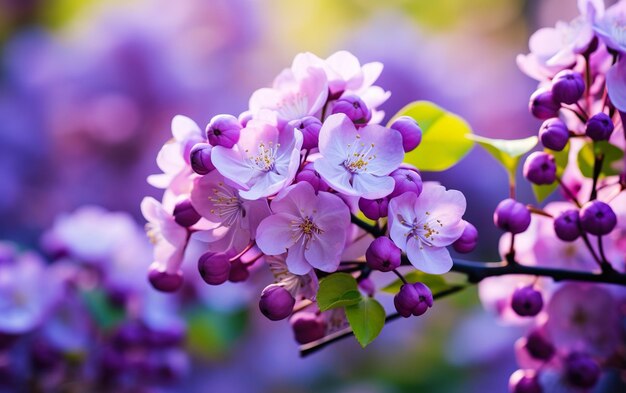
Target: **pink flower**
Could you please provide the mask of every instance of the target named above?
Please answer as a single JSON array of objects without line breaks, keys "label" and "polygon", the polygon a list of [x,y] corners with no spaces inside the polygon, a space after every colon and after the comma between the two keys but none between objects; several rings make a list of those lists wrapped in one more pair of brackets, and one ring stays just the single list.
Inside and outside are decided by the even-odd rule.
[{"label": "pink flower", "polygon": [[196,211],[209,221],[208,227],[204,230],[194,234],[194,238],[209,243],[209,250],[235,255],[242,251],[256,235],[255,230],[261,220],[268,216],[270,212],[267,201],[263,199],[252,201],[242,199],[235,188],[227,184],[225,179],[216,170],[207,175],[195,179],[191,196],[191,202]]},{"label": "pink flower", "polygon": [[390,237],[399,248],[406,253],[411,264],[418,269],[430,274],[442,274],[448,272],[453,264],[450,254],[445,247],[450,245],[462,235],[464,228],[462,217],[466,208],[466,200],[461,192],[454,190],[447,190],[442,186],[429,183],[425,183],[424,188],[419,197],[414,193],[405,193],[392,199],[389,204],[389,219]]},{"label": "pink flower", "polygon": [[289,185],[294,178],[300,162],[300,152],[303,140],[301,132],[297,129],[280,132],[274,123],[268,120],[254,119],[249,121],[241,133],[238,143],[231,149],[216,145],[212,150],[212,162],[218,171],[241,189],[240,196],[246,199],[254,200],[272,195]]},{"label": "pink flower", "polygon": [[270,267],[270,269],[278,284],[284,287],[297,300],[301,298],[314,300],[319,288],[318,277],[312,269],[306,275],[299,275],[291,273],[288,268],[286,262],[287,254],[280,254],[282,255],[270,256],[266,256],[265,260],[266,260]]},{"label": "pink flower", "polygon": [[257,245],[266,255],[278,255],[287,252],[286,265],[291,273],[299,275],[305,275],[313,268],[328,272],[335,271],[339,264],[350,222],[350,213],[348,208],[342,200],[335,195],[325,192],[320,192],[316,195],[315,191],[309,183],[301,182],[284,190],[272,201],[271,208],[274,214],[262,221],[257,230]]},{"label": "pink flower", "polygon": [[389,174],[400,166],[404,156],[401,134],[395,130],[371,124],[357,130],[347,116],[343,114],[336,114],[329,117],[324,123],[320,131],[319,148],[321,157],[314,162],[315,169],[326,182],[334,189],[345,195],[374,199],[385,197],[393,191],[395,183],[393,179]]}]

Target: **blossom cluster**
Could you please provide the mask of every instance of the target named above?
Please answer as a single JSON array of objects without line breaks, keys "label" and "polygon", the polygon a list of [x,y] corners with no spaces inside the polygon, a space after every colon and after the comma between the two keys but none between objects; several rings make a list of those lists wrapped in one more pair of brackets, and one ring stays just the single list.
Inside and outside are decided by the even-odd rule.
[{"label": "blossom cluster", "polygon": [[[346,316],[341,306],[355,306],[362,298],[357,287],[371,299],[377,289],[369,278],[371,271],[397,271],[405,254],[408,263],[426,274],[444,274],[452,268],[452,260],[447,247],[453,245],[460,252],[470,252],[476,244],[477,233],[474,227],[462,219],[467,205],[463,194],[435,183],[423,182],[418,169],[403,161],[406,153],[418,148],[423,132],[413,117],[396,116],[387,127],[380,124],[385,114],[378,107],[391,95],[375,83],[384,66],[377,62],[362,64],[352,54],[341,50],[324,59],[310,53],[297,54],[290,68],[283,69],[270,87],[258,89],[250,96],[248,109],[239,114],[216,114],[203,130],[191,119],[177,115],[172,122],[172,139],[165,144],[156,158],[162,173],[150,176],[147,182],[164,190],[162,201],[146,196],[141,205],[149,236],[154,244],[154,261],[149,272],[150,283],[160,291],[176,291],[185,285],[183,260],[197,261],[197,271],[208,285],[246,281],[252,271],[270,270],[275,278],[263,289],[259,299],[259,310],[271,320],[290,319],[297,341],[302,344],[320,339],[346,323]],[[410,284],[406,281],[394,301],[397,312],[404,316],[423,314],[432,304],[432,294],[426,284]],[[343,298],[329,304],[327,295],[334,290]],[[331,287],[343,279],[346,287]]]}]

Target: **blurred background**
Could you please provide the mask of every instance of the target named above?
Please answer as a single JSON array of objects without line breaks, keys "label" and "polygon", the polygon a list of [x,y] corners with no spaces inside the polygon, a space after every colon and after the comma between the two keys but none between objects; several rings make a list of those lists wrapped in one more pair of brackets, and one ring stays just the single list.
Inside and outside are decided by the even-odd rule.
[{"label": "blurred background", "polygon": [[[253,90],[269,84],[298,52],[311,51],[323,58],[342,48],[353,52],[362,62],[381,61],[386,65],[378,84],[393,94],[383,106],[388,118],[408,102],[420,99],[431,100],[467,119],[476,133],[500,139],[535,135],[540,123],[528,114],[527,102],[537,84],[516,69],[515,55],[527,52],[528,37],[537,29],[577,15],[576,0],[438,0],[339,1],[235,0],[0,0],[0,238],[37,249],[42,232],[53,225],[55,217],[89,203],[129,213],[143,226],[139,204],[144,195],[161,196],[144,181],[148,175],[159,172],[155,160],[159,147],[171,137],[170,122],[175,114],[185,114],[203,126],[216,113],[242,113]],[[467,290],[461,295],[437,303],[435,311],[421,318],[399,321],[386,326],[379,339],[364,351],[351,338],[301,360],[287,323],[272,323],[259,317],[258,311],[239,306],[191,321],[189,346],[194,355],[191,372],[173,391],[276,392],[401,392],[422,389],[431,392],[505,391],[509,374],[516,369],[512,345],[519,331],[498,325],[478,304],[476,291]],[[468,200],[467,219],[477,225],[482,239],[471,259],[496,260],[499,233],[491,224],[492,209],[507,195],[506,176],[483,151],[475,149],[457,166],[443,173],[424,175],[464,192]],[[530,189],[520,188],[521,199],[531,201]],[[215,290],[210,296],[232,296]]]}]

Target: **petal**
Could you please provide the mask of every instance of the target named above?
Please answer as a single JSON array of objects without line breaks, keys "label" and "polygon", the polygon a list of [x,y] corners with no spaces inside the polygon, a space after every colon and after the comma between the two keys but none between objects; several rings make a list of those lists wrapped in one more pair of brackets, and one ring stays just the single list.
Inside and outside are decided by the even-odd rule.
[{"label": "petal", "polygon": [[291,223],[299,218],[289,214],[280,213],[270,216],[262,221],[256,231],[256,241],[258,246],[264,254],[273,255],[278,255],[283,253],[294,244],[294,233],[291,228]]},{"label": "petal", "polygon": [[382,63],[378,62],[371,62],[363,65],[362,68],[363,78],[363,82],[362,87],[370,87],[378,78],[382,72],[384,67]]},{"label": "petal", "polygon": [[323,157],[334,163],[342,163],[346,158],[348,153],[349,145],[353,143],[356,137],[357,132],[355,127],[351,120],[344,114],[339,113],[330,116],[325,120],[320,130],[319,139],[319,150]]},{"label": "petal", "polygon": [[296,216],[310,216],[314,207],[313,205],[316,197],[314,188],[307,182],[300,182],[283,190],[279,194],[271,203],[271,208],[274,213],[284,213]]},{"label": "petal", "polygon": [[328,192],[319,191],[315,205],[315,221],[318,226],[326,228],[332,226],[345,227],[344,231],[350,226],[350,212],[348,207],[341,198]]},{"label": "petal", "polygon": [[348,195],[353,195],[354,191],[350,182],[352,178],[352,174],[341,164],[334,163],[324,157],[323,157],[314,161],[314,168],[326,183],[334,189]]},{"label": "petal", "polygon": [[382,198],[388,195],[393,191],[395,184],[394,180],[389,176],[377,176],[367,173],[354,173],[352,182],[353,192],[349,195],[354,195],[372,200]]},{"label": "petal", "polygon": [[398,247],[405,251],[406,251],[407,239],[407,232],[410,230],[400,222],[399,219],[401,217],[408,222],[412,222],[415,219],[414,206],[417,199],[417,195],[413,193],[406,193],[394,198],[389,202],[388,211],[388,216],[390,232],[390,237]]},{"label": "petal", "polygon": [[606,83],[610,100],[620,112],[626,112],[626,60],[623,56],[620,61],[611,67],[607,73],[606,78]]},{"label": "petal", "polygon": [[344,50],[334,53],[326,59],[326,62],[330,68],[340,76],[343,80],[347,81],[353,77],[357,74],[361,73],[361,66],[359,61],[356,56],[349,52]]},{"label": "petal", "polygon": [[158,222],[165,213],[161,205],[155,198],[151,197],[144,197],[140,205],[141,212],[145,219],[150,222]]},{"label": "petal", "polygon": [[191,138],[196,137],[202,136],[202,132],[198,125],[193,120],[188,117],[181,115],[176,115],[172,120],[171,129],[172,127],[172,134],[177,141],[184,141]]},{"label": "petal", "polygon": [[329,231],[308,242],[307,247],[304,252],[304,255],[308,263],[312,266],[320,270],[327,272],[333,272],[337,270],[340,262],[341,252],[343,248],[345,240],[345,231]]},{"label": "petal", "polygon": [[245,163],[241,153],[236,146],[232,150],[221,146],[214,146],[211,152],[211,161],[221,175],[227,178],[240,187],[245,188],[253,175],[257,172],[251,168]]},{"label": "petal", "polygon": [[413,238],[410,238],[407,243],[407,256],[412,265],[423,272],[430,274],[443,274],[449,272],[453,265],[453,262],[449,253],[445,247],[431,247],[424,245],[422,246],[419,241]]},{"label": "petal", "polygon": [[304,248],[303,241],[301,240],[289,248],[286,260],[287,267],[290,272],[297,275],[304,275],[310,272],[312,269],[311,265],[306,261],[304,253]]},{"label": "petal", "polygon": [[381,125],[372,124],[364,127],[357,131],[360,136],[360,140],[367,145],[372,146],[369,155],[375,157],[369,161],[366,172],[381,176],[388,174],[399,167],[403,160],[405,154],[402,144],[402,136],[398,131],[380,126]]}]

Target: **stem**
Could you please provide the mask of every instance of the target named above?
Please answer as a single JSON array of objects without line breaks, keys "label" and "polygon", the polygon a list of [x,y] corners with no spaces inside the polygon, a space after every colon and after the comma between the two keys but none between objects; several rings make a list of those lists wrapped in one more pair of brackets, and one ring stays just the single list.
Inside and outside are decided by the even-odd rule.
[{"label": "stem", "polygon": [[527,205],[528,210],[532,213],[535,214],[551,218],[553,218],[553,215],[541,209],[536,207],[529,204],[530,205]]},{"label": "stem", "polygon": [[601,171],[604,158],[604,154],[599,154],[597,155],[596,155],[594,160],[593,177],[593,183],[591,192],[590,197],[590,201],[596,199],[597,197],[597,184],[599,176]]},{"label": "stem", "polygon": [[397,269],[392,269],[393,273],[396,274],[403,283],[404,284],[408,284],[407,280],[405,278]]},{"label": "stem", "polygon": [[384,234],[380,229],[373,225],[371,225],[365,222],[354,215],[351,215],[351,222],[367,232],[368,232],[374,236],[377,237],[384,235]]},{"label": "stem", "polygon": [[585,110],[581,107],[579,103],[577,101],[576,106],[579,110],[582,117],[585,120],[585,124],[588,119],[588,116]]},{"label": "stem", "polygon": [[573,193],[563,182],[561,178],[562,177],[557,176],[556,179],[561,187],[570,199],[575,203],[578,208],[581,208],[582,206],[579,202],[576,197]]},{"label": "stem", "polygon": [[586,246],[589,250],[597,264],[601,267],[602,267],[602,262],[596,253],[592,246],[586,233],[581,229],[580,228],[581,236]]},{"label": "stem", "polygon": [[516,191],[515,176],[511,174],[509,174],[509,198],[514,199],[516,199]]},{"label": "stem", "polygon": [[601,259],[601,267],[603,272],[605,273],[609,273],[612,271],[614,272],[613,266],[609,263],[604,252],[602,238],[602,236],[598,236],[598,247]]},{"label": "stem", "polygon": [[572,108],[564,106],[562,106],[562,109],[566,109],[570,111],[575,114],[580,121],[584,124],[586,123],[586,119],[576,110]]}]

